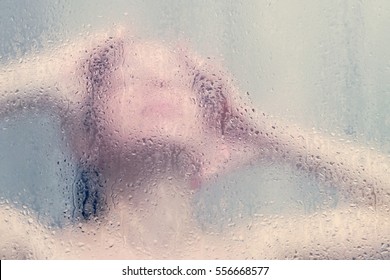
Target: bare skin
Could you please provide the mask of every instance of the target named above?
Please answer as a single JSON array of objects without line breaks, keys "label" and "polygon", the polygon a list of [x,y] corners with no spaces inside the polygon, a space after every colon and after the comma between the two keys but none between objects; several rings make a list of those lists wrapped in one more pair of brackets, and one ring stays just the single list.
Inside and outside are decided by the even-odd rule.
[{"label": "bare skin", "polygon": [[[30,59],[26,58],[20,63],[10,63],[1,73],[0,117],[4,118],[21,110],[49,110],[60,115],[76,160],[83,166],[98,171],[104,203],[84,203],[73,224],[63,229],[49,229],[37,222],[34,216],[26,217],[10,206],[0,206],[2,246],[2,258],[81,258],[85,259],[170,258],[344,258],[363,257],[361,247],[367,246],[365,252],[374,258],[390,257],[381,253],[382,247],[389,242],[390,224],[388,220],[390,188],[389,159],[372,150],[344,143],[312,131],[308,131],[258,112],[242,100],[230,77],[205,60],[183,47],[169,47],[157,42],[145,42],[125,34],[121,29],[111,35],[101,34],[90,40],[67,45]],[[204,181],[260,159],[279,162],[315,176],[321,184],[337,186],[349,201],[358,205],[353,209],[333,210],[325,215],[254,218],[225,231],[223,236],[203,233],[197,226],[192,214],[190,199]],[[335,238],[349,248],[338,246]],[[329,246],[327,250],[321,250],[321,246]]]}]

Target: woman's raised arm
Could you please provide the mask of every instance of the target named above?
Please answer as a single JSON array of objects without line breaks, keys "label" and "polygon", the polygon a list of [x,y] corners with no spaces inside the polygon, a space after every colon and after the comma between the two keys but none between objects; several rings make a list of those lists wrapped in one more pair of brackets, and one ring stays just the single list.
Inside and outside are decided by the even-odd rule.
[{"label": "woman's raised arm", "polygon": [[[349,199],[355,200],[366,203],[372,206],[383,205],[390,195],[390,159],[389,155],[382,154],[374,149],[363,145],[359,145],[353,141],[339,137],[324,134],[314,130],[306,130],[295,125],[284,121],[269,117],[263,117],[260,134],[268,139],[267,145],[259,148],[265,150],[267,155],[273,160],[289,164],[294,168],[310,174],[314,175],[318,181],[341,189]],[[254,139],[254,143],[259,145],[258,141]]]},{"label": "woman's raised arm", "polygon": [[11,61],[0,67],[0,118],[3,118],[12,113],[19,110],[55,110],[66,111],[79,104],[85,99],[87,78],[88,62],[94,59],[94,56],[99,55],[106,49],[122,42],[122,29],[117,29],[108,33],[99,33],[96,35],[81,39],[79,39],[72,43],[63,43],[55,48],[24,56],[17,60]]},{"label": "woman's raised arm", "polygon": [[78,62],[80,58],[79,51],[76,46],[66,46],[64,47],[58,47],[57,49],[23,57],[16,61],[12,61],[1,67],[0,76],[0,117],[3,118],[12,113],[21,110],[32,110],[36,109],[41,110],[60,109],[64,109],[71,104],[80,100],[81,90],[76,71]]},{"label": "woman's raised arm", "polygon": [[[186,53],[183,57],[189,70],[194,76],[193,89],[197,94],[197,101],[202,111],[202,115],[210,129],[217,131],[221,138],[225,140],[224,150],[230,153],[230,166],[233,168],[255,159],[260,159],[284,164],[288,164],[294,168],[315,176],[319,182],[341,188],[351,198],[359,198],[360,202],[363,200],[371,205],[377,205],[386,197],[390,197],[390,156],[382,154],[368,147],[346,140],[312,130],[304,129],[281,118],[272,117],[252,107],[231,83],[232,78],[216,69],[206,61],[191,53]],[[229,170],[224,165],[225,172]]]}]

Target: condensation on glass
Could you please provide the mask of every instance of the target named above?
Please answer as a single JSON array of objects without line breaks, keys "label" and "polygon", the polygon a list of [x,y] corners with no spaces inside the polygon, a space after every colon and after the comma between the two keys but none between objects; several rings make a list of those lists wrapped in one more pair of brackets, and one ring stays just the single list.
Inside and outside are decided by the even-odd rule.
[{"label": "condensation on glass", "polygon": [[244,1],[162,1],[120,1],[53,2],[41,0],[32,5],[27,1],[2,1],[0,8],[1,35],[0,52],[0,251],[2,259],[129,259],[218,259],[222,258],[259,259],[390,259],[389,187],[390,117],[387,109],[390,101],[388,34],[390,4],[383,0],[364,3],[353,1],[317,3],[310,2]]}]

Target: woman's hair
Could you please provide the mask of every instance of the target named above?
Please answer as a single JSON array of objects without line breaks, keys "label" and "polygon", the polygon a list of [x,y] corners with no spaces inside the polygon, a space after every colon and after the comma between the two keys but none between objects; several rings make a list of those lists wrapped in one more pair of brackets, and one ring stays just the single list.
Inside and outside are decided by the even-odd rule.
[{"label": "woman's hair", "polygon": [[82,166],[78,168],[76,177],[74,183],[74,206],[73,215],[72,215],[74,219],[82,219],[89,220],[90,218],[98,216],[104,211],[106,203],[104,198],[103,185],[100,172],[93,166],[82,165]]},{"label": "woman's hair", "polygon": [[73,218],[87,220],[100,215],[105,208],[106,203],[104,197],[104,192],[102,176],[99,171],[98,164],[102,142],[103,127],[102,122],[99,118],[99,110],[102,110],[101,98],[110,90],[110,83],[112,74],[115,70],[122,55],[122,42],[109,38],[87,55],[86,59],[81,64],[82,78],[82,83],[85,83],[86,98],[81,109],[81,121],[78,125],[84,138],[84,143],[82,152],[83,156],[80,160],[76,173],[77,173],[74,184],[74,203]]}]

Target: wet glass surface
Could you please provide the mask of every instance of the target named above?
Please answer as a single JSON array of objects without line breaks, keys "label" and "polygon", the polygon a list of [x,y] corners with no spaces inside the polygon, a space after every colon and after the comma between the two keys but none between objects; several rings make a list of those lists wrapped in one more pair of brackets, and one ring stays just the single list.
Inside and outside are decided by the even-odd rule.
[{"label": "wet glass surface", "polygon": [[293,1],[287,4],[276,1],[114,1],[53,2],[39,1],[33,5],[26,1],[3,1],[0,5],[1,36],[0,149],[0,214],[4,244],[0,244],[2,258],[122,258],[231,258],[390,259],[389,187],[390,117],[389,49],[390,3],[378,0],[369,4],[355,1]]}]

